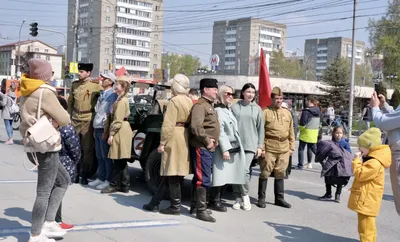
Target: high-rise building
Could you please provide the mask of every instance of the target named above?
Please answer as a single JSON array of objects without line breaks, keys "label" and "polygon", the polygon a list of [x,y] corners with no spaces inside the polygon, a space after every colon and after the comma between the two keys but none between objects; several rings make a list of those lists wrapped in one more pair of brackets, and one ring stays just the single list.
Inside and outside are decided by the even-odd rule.
[{"label": "high-rise building", "polygon": [[[344,58],[350,61],[352,56],[352,39],[341,37],[332,37],[334,38],[316,39],[307,39],[305,42],[304,55],[304,65],[307,65],[307,69],[308,69],[314,72],[318,80],[320,80],[325,70],[335,58]],[[357,66],[365,63],[365,42],[360,41],[356,41],[356,54],[355,58]]]},{"label": "high-rise building", "polygon": [[265,53],[271,55],[273,51],[285,51],[286,45],[286,25],[249,17],[233,20],[218,21],[214,22],[213,33],[212,54],[219,55],[220,63],[218,71],[227,74],[237,74],[246,75],[253,74],[251,70],[252,63],[254,64],[259,56],[259,51],[260,47],[264,49]]},{"label": "high-rise building", "polygon": [[[123,66],[127,70],[130,75],[139,76],[145,78],[152,78],[154,70],[161,68],[162,44],[162,35],[163,15],[162,10],[163,0],[69,0],[68,29],[68,62],[74,61],[73,56],[78,55],[77,60],[81,62],[90,62],[94,64],[93,76],[114,70],[113,62],[115,57],[115,69],[117,70]],[[78,51],[73,52],[76,41],[75,30],[75,14],[76,2],[78,2]]]}]

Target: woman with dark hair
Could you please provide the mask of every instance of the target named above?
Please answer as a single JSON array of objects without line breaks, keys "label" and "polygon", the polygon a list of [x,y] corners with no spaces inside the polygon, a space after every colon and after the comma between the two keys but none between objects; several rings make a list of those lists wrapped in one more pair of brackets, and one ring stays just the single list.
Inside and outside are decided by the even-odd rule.
[{"label": "woman with dark hair", "polygon": [[112,108],[111,113],[107,119],[107,123],[105,126],[105,133],[109,135],[108,140],[108,144],[111,146],[107,157],[114,161],[112,180],[109,186],[101,191],[101,193],[110,193],[121,192],[128,193],[130,185],[130,178],[128,170],[128,160],[131,159],[132,135],[132,131],[128,119],[130,112],[129,102],[127,96],[130,89],[130,79],[126,76],[121,76],[116,79],[115,91],[118,95],[118,97]]},{"label": "woman with dark hair", "polygon": [[251,175],[250,168],[252,162],[254,158],[258,158],[261,154],[264,146],[264,116],[261,107],[254,102],[256,94],[256,90],[254,85],[250,83],[246,83],[242,88],[239,101],[232,106],[232,111],[238,123],[240,136],[243,147],[242,147],[245,152],[246,162],[246,183],[242,185],[233,185],[234,193],[236,197],[236,201],[232,208],[236,210],[242,208],[247,211],[251,209],[251,206],[249,196],[249,184]]}]

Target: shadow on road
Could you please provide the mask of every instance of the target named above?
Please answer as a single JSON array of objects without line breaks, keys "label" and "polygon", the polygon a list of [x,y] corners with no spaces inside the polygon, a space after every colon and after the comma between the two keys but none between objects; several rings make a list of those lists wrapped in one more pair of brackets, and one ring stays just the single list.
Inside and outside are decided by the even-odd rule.
[{"label": "shadow on road", "polygon": [[359,240],[328,234],[308,227],[303,226],[291,225],[274,223],[265,221],[264,223],[270,226],[276,230],[280,235],[276,236],[275,238],[282,242],[298,242],[313,241],[336,242],[355,242]]},{"label": "shadow on road", "polygon": [[393,195],[389,195],[385,194],[383,196],[383,200],[387,201],[394,202],[394,198]]},{"label": "shadow on road", "polygon": [[[8,208],[4,210],[4,215],[8,216],[9,217],[15,217],[28,222],[31,223],[32,215],[31,211],[28,211],[23,208],[15,207],[11,207],[13,208]],[[0,228],[2,227],[1,225]]]},{"label": "shadow on road", "polygon": [[[29,227],[23,226],[20,222],[13,220],[5,218],[0,218],[0,241],[6,241],[11,237],[17,238],[16,239],[20,242],[25,242],[29,240],[29,236],[30,236],[29,232],[16,233],[12,231],[7,232],[7,230],[13,229],[24,230],[28,230],[31,228]],[[3,214],[6,216],[11,217],[20,218],[18,219],[24,220],[28,222],[31,222],[31,212],[24,210],[26,209],[20,208],[15,207],[13,208],[9,208],[5,209]]]},{"label": "shadow on road", "polygon": [[[22,145],[22,144],[21,140],[14,140],[14,145]],[[0,144],[3,144],[7,141],[0,140]]]},{"label": "shadow on road", "polygon": [[304,192],[300,191],[286,190],[285,189],[285,193],[289,195],[295,196],[303,200],[307,199],[312,200],[318,200],[318,196]]}]

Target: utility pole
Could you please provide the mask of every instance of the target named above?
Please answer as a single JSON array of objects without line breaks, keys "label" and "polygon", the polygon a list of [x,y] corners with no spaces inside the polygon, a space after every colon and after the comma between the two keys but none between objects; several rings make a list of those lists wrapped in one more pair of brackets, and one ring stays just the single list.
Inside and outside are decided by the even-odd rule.
[{"label": "utility pole", "polygon": [[113,29],[113,51],[112,60],[113,70],[112,70],[115,75],[116,72],[116,43],[117,45],[116,37],[118,28],[117,21],[117,15],[118,11],[117,2],[116,2],[114,10],[115,12],[115,16]]},{"label": "utility pole", "polygon": [[[16,67],[16,75],[18,79],[20,76],[20,55],[21,57],[20,52],[20,47],[21,31],[23,26],[25,22],[25,20],[23,20],[20,27],[19,32],[18,48],[18,52],[17,55],[18,59]],[[11,75],[11,66],[10,68],[10,77]]]},{"label": "utility pole", "polygon": [[353,18],[352,39],[352,48],[351,69],[351,76],[350,85],[349,106],[348,120],[349,134],[349,138],[352,134],[352,127],[353,115],[354,95],[354,89],[355,69],[355,65],[356,45],[355,35],[356,27],[356,16],[357,0],[354,0],[353,13]]},{"label": "utility pole", "polygon": [[[79,50],[78,50],[79,32],[79,0],[76,0],[75,5],[75,17],[74,30],[75,38],[73,50],[73,54],[72,61],[74,62],[78,62],[78,54]],[[68,63],[67,64],[68,66]]]}]

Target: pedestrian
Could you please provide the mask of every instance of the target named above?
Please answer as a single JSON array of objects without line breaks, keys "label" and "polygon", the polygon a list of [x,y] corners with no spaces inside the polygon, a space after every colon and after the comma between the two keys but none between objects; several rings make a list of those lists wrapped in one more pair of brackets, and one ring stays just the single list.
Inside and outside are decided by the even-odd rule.
[{"label": "pedestrian", "polygon": [[[220,126],[217,115],[213,105],[217,97],[218,89],[218,80],[211,78],[206,78],[201,80],[200,81],[200,87],[201,97],[192,109],[190,121],[190,126],[191,136],[189,140],[190,148],[190,157],[192,166],[194,171],[193,184],[196,187],[195,196],[196,205],[196,215],[197,219],[209,222],[217,222],[207,211],[207,204],[206,200],[207,196],[207,190],[211,185],[211,179],[213,156],[218,143],[220,132]],[[192,212],[195,208],[191,208]]]},{"label": "pedestrian", "polygon": [[325,181],[326,193],[318,199],[323,201],[332,200],[332,186],[336,186],[335,202],[340,203],[340,198],[341,192],[343,187],[347,185],[349,180],[352,175],[352,170],[351,166],[352,162],[352,158],[350,146],[349,142],[344,136],[344,130],[343,126],[338,126],[333,129],[332,135],[332,139],[329,141],[322,141],[318,143],[317,153],[315,159],[317,163],[321,163],[322,167],[321,177],[324,177]]},{"label": "pedestrian", "polygon": [[11,85],[9,90],[7,94],[4,94],[0,92],[0,97],[1,101],[0,104],[2,108],[1,113],[2,117],[4,120],[6,130],[8,138],[8,139],[4,144],[8,145],[12,145],[14,144],[13,139],[13,129],[12,124],[15,113],[19,113],[19,107],[18,109],[16,94],[15,95],[16,87],[13,85]]},{"label": "pedestrian", "polygon": [[24,74],[21,79],[21,117],[20,132],[23,138],[23,143],[29,159],[33,163],[37,164],[38,173],[36,194],[36,198],[32,212],[32,223],[31,234],[29,242],[56,242],[52,239],[48,239],[48,237],[62,237],[66,233],[55,220],[56,214],[59,207],[70,182],[70,178],[65,168],[61,165],[60,160],[59,152],[62,148],[61,141],[53,146],[48,148],[45,153],[38,152],[29,141],[27,134],[27,130],[31,127],[32,119],[38,116],[42,117],[45,115],[53,120],[53,125],[61,127],[70,124],[70,118],[57,99],[57,92],[55,88],[49,85],[52,75],[52,66],[48,61],[41,59],[31,59],[28,61],[29,69],[29,74]]},{"label": "pedestrian", "polygon": [[[87,185],[90,171],[94,165],[94,134],[92,121],[94,116],[94,108],[102,88],[100,85],[92,82],[90,77],[93,69],[93,64],[89,63],[78,63],[79,76],[79,80],[72,83],[71,93],[68,99],[68,113],[71,115],[72,123],[78,134],[80,139],[80,143],[83,151],[82,160],[77,168],[78,173],[81,177],[81,185]],[[78,176],[74,183],[79,183],[79,176]]]},{"label": "pedestrian", "polygon": [[372,112],[370,104],[368,102],[368,104],[364,106],[361,116],[360,121],[360,125],[359,130],[360,128],[360,134],[362,131],[362,124],[364,124],[365,130],[368,130],[370,127],[370,123],[372,120]]},{"label": "pedestrian", "polygon": [[190,89],[188,94],[189,98],[191,98],[193,102],[193,104],[197,103],[197,102],[199,98],[198,91],[196,89],[192,88]]},{"label": "pedestrian", "polygon": [[333,103],[329,103],[329,105],[326,111],[326,115],[328,116],[329,120],[329,127],[331,127],[333,122],[334,122],[335,118],[335,110],[333,106]]},{"label": "pedestrian", "polygon": [[316,154],[316,144],[318,140],[319,129],[320,125],[320,108],[314,105],[318,101],[313,95],[309,95],[306,100],[307,100],[307,106],[302,112],[299,124],[300,133],[299,138],[298,159],[298,163],[297,168],[302,171],[304,164],[304,150],[307,145],[307,168],[312,169],[312,153]]},{"label": "pedestrian", "polygon": [[[221,188],[227,184],[235,184],[242,185],[246,183],[246,159],[242,144],[237,121],[231,110],[234,93],[234,88],[227,86],[222,86],[219,88],[218,99],[218,103],[215,109],[217,113],[220,126],[220,134],[218,142],[218,146],[215,151],[213,159],[212,176],[212,187],[210,190],[210,197],[208,207],[213,210],[221,212],[225,212],[227,211],[226,207],[221,204],[221,199],[222,193]],[[247,199],[243,198],[246,204],[250,204],[250,200],[247,195]],[[246,207],[246,210],[250,210],[251,207]]]},{"label": "pedestrian", "polygon": [[88,184],[91,187],[93,187],[99,190],[102,190],[109,186],[112,179],[112,172],[113,164],[112,160],[108,158],[108,155],[110,147],[107,141],[106,137],[108,136],[105,132],[105,128],[107,117],[110,112],[111,107],[118,97],[118,96],[113,90],[113,86],[117,77],[112,73],[108,73],[100,75],[103,79],[101,83],[103,90],[101,91],[95,107],[95,116],[93,122],[96,155],[98,163],[98,178]]},{"label": "pedestrian", "polygon": [[240,98],[232,107],[232,111],[238,123],[239,132],[246,158],[246,164],[245,168],[246,176],[246,181],[243,185],[239,184],[233,185],[234,196],[236,200],[232,208],[236,210],[242,208],[245,210],[251,210],[251,205],[249,196],[251,172],[251,165],[253,160],[261,156],[264,146],[264,116],[261,107],[255,102],[256,90],[254,84],[248,83],[242,87]]},{"label": "pedestrian", "polygon": [[189,80],[184,74],[176,74],[170,82],[173,96],[168,103],[163,122],[161,132],[161,139],[158,148],[158,152],[162,154],[160,173],[162,180],[156,193],[153,197],[149,204],[144,205],[142,209],[155,212],[159,210],[158,206],[169,186],[170,207],[160,210],[160,213],[176,215],[180,215],[181,203],[181,182],[185,176],[190,175],[190,163],[188,137],[189,139],[188,121],[191,109],[193,105],[191,99],[187,96],[189,85]]},{"label": "pedestrian", "polygon": [[115,92],[117,93],[118,97],[112,108],[111,113],[108,117],[106,126],[105,127],[105,133],[108,134],[108,144],[111,146],[108,154],[108,158],[114,161],[112,179],[109,186],[102,190],[101,193],[112,193],[119,192],[128,193],[130,185],[130,177],[128,167],[128,162],[131,158],[132,140],[133,134],[128,119],[130,115],[130,109],[127,95],[128,95],[130,88],[130,79],[126,76],[121,76],[116,79],[115,88]]},{"label": "pedestrian", "polygon": [[379,213],[384,191],[385,181],[385,168],[388,168],[392,162],[390,147],[387,145],[382,145],[381,138],[381,131],[377,128],[370,128],[358,138],[359,153],[356,154],[352,164],[354,173],[354,179],[348,203],[348,207],[358,213],[358,230],[361,242],[375,242],[377,237],[376,224],[376,217]]},{"label": "pedestrian", "polygon": [[295,146],[295,140],[292,115],[288,110],[281,107],[283,100],[283,93],[279,87],[274,87],[271,94],[272,104],[270,107],[264,110],[265,129],[264,144],[264,151],[261,158],[259,159],[260,169],[260,173],[258,189],[258,201],[257,206],[261,208],[265,208],[266,191],[268,179],[272,173],[275,178],[274,187],[275,201],[275,205],[287,208],[291,208],[291,205],[284,200],[284,180],[289,162],[290,155],[294,152]]},{"label": "pedestrian", "polygon": [[[400,141],[400,106],[395,109],[387,104],[386,99],[382,94],[378,96],[375,92],[371,99],[370,103],[372,110],[373,121],[376,126],[377,127],[385,131],[387,131],[388,143],[391,149],[392,155],[392,164],[390,168],[390,177],[392,190],[393,192],[394,202],[398,215],[400,215]],[[378,108],[381,106],[382,111]]]},{"label": "pedestrian", "polygon": [[[71,124],[69,124],[59,128],[61,139],[62,148],[59,154],[61,163],[68,173],[72,182],[77,176],[76,168],[81,159],[81,147],[79,142],[79,138],[75,130]],[[55,220],[61,227],[63,229],[68,231],[74,228],[74,225],[63,222],[62,217],[62,203],[61,203],[56,214]],[[57,96],[58,100],[63,108],[67,111],[68,107],[66,100],[60,96]]]}]

